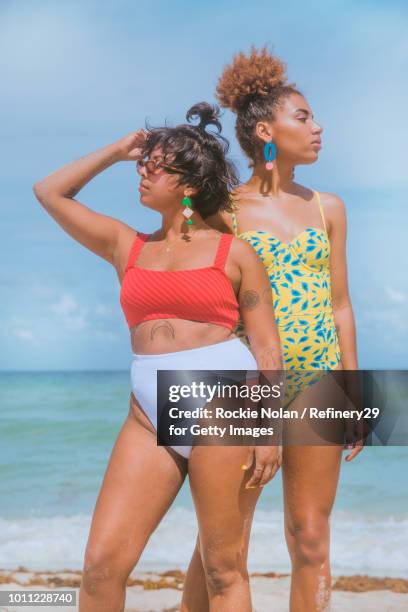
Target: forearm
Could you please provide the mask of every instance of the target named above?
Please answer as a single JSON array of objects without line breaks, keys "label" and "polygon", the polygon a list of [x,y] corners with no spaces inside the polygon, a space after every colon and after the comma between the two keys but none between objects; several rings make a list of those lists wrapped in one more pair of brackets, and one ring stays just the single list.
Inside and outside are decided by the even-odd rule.
[{"label": "forearm", "polygon": [[283,370],[283,361],[281,347],[279,337],[276,338],[276,340],[264,345],[258,345],[251,342],[251,338],[249,337],[251,344],[251,349],[257,363],[257,368],[262,371],[275,370]]},{"label": "forearm", "polygon": [[333,308],[335,324],[337,332],[343,369],[350,370],[354,370],[358,369],[356,334],[355,324],[353,312],[351,304],[349,302],[340,308]]},{"label": "forearm", "polygon": [[117,144],[113,143],[104,147],[81,158],[65,165],[42,180],[36,183],[34,187],[36,194],[41,194],[43,200],[57,196],[73,198],[80,190],[84,186],[94,177],[108,167],[120,160],[120,153]]},{"label": "forearm", "polygon": [[[272,427],[274,434],[263,438],[263,444],[268,445],[276,445],[280,444],[281,438],[281,423],[279,419],[268,417],[267,409],[278,410],[282,404],[282,394],[284,391],[284,370],[282,353],[279,338],[278,336],[276,341],[268,345],[257,347],[254,351],[254,355],[256,360],[259,373],[258,384],[264,388],[269,386],[270,392],[269,396],[262,394],[262,398],[257,406],[260,413],[259,425],[264,428]],[[261,411],[262,407],[267,410],[262,413]]]},{"label": "forearm", "polygon": [[276,384],[276,381],[281,379],[284,368],[281,344],[279,334],[276,326],[274,323],[266,333],[264,337],[261,336],[258,329],[256,335],[249,333],[248,338],[249,338],[251,350],[257,363],[257,368],[260,373],[260,377],[269,382],[271,385]]}]

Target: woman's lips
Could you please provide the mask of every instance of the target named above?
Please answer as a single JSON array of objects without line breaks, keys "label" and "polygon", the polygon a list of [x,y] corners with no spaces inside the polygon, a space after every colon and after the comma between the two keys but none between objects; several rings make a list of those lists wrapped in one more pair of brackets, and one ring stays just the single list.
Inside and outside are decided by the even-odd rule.
[{"label": "woman's lips", "polygon": [[318,150],[322,148],[321,141],[315,141],[311,143],[312,147]]}]

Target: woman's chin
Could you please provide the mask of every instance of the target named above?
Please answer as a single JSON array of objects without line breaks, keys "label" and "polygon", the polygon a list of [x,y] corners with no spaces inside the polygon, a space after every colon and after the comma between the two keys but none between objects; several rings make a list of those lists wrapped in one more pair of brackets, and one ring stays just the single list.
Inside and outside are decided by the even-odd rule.
[{"label": "woman's chin", "polygon": [[140,194],[139,200],[141,205],[154,211],[159,212],[155,207],[152,202],[150,197],[146,194]]},{"label": "woman's chin", "polygon": [[142,203],[144,205],[148,206],[149,197],[147,193],[146,195],[146,192],[140,192],[139,197],[140,203]]},{"label": "woman's chin", "polygon": [[319,156],[318,151],[312,151],[303,157],[301,161],[298,161],[296,165],[309,165],[315,163],[318,159]]}]

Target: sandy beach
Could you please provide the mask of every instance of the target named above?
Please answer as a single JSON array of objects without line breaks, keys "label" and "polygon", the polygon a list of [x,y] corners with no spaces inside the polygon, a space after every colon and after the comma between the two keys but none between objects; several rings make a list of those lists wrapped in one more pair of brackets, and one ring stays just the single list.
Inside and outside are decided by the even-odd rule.
[{"label": "sandy beach", "polygon": [[[381,578],[355,575],[333,577],[332,611],[370,612],[380,609],[384,612],[402,611],[408,609],[408,580],[396,578]],[[125,612],[178,612],[185,573],[177,569],[160,573],[145,573],[136,571],[132,573],[128,581]],[[0,570],[0,590],[20,590],[75,589],[77,593],[77,602],[81,575],[81,571],[65,570],[56,572],[38,571],[31,571],[23,567],[19,567],[15,570]],[[290,579],[288,574],[270,573],[251,573],[251,584],[254,612],[287,612]],[[28,606],[6,606],[2,605],[0,612],[23,612]],[[55,610],[78,610],[78,606],[60,607],[55,606]],[[30,611],[35,612],[44,610],[44,606],[29,606]]]}]

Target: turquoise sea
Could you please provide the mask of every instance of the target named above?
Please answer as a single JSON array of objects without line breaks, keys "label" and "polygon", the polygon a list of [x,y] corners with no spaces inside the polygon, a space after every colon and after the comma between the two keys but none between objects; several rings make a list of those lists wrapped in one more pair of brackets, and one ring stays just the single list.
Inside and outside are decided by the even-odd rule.
[{"label": "turquoise sea", "polygon": [[[93,509],[113,444],[128,411],[130,384],[128,372],[99,372],[0,373],[0,568],[14,568],[21,565],[34,569],[80,568]],[[406,482],[408,447],[372,447],[366,448],[352,464],[343,461],[340,484],[332,518],[332,560],[334,573],[362,573],[408,577],[408,490]],[[195,516],[187,482],[180,492],[168,514],[150,541],[140,563],[140,569],[186,568],[194,545],[196,530]],[[254,523],[249,562],[250,571],[288,571],[290,564],[283,537],[281,481],[279,474],[265,489],[258,504]]]}]

